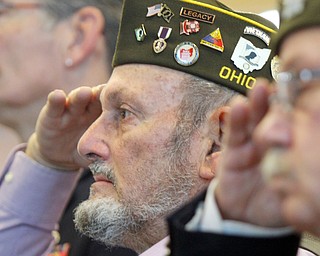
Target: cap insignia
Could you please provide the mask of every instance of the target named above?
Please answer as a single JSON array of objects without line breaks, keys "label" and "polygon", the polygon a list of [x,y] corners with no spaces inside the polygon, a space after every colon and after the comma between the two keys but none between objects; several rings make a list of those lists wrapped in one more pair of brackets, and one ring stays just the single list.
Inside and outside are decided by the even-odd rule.
[{"label": "cap insignia", "polygon": [[280,59],[276,54],[276,57],[275,55],[271,61],[271,72],[272,76],[275,81],[278,81],[278,75],[280,72],[280,67],[281,61],[280,63]]},{"label": "cap insignia", "polygon": [[183,17],[192,19],[207,23],[212,24],[214,23],[215,15],[207,13],[194,10],[182,7],[180,11],[180,16]]},{"label": "cap insignia", "polygon": [[171,19],[174,15],[174,14],[169,7],[165,4],[161,3],[162,4],[157,4],[153,6],[149,7],[147,7],[147,13],[146,17],[149,17],[157,15],[157,16],[162,17],[163,17],[164,20],[169,23]]},{"label": "cap insignia", "polygon": [[256,47],[248,40],[247,40],[241,36],[234,51],[231,57],[231,59],[234,63],[236,67],[237,67],[241,70],[246,74],[255,70],[261,70],[267,61],[270,55],[271,51],[270,49],[261,49]]},{"label": "cap insignia", "polygon": [[142,25],[140,27],[135,29],[134,32],[135,30],[135,34],[137,41],[141,42],[144,41],[145,38],[147,34],[145,28],[144,24],[140,24]]},{"label": "cap insignia", "polygon": [[177,63],[183,66],[190,66],[194,64],[198,60],[199,56],[199,50],[197,46],[194,43],[190,42],[183,42],[176,46],[176,47],[174,51],[174,57]]},{"label": "cap insignia", "polygon": [[224,44],[222,38],[221,33],[219,28],[216,29],[216,30],[212,32],[208,35],[202,39],[201,38],[200,44],[204,45],[211,48],[215,49],[221,52],[225,51],[224,50]]},{"label": "cap insignia", "polygon": [[158,39],[154,41],[153,45],[153,49],[155,53],[159,53],[163,51],[166,48],[167,44],[165,40],[169,38],[171,34],[173,28],[165,27],[160,26],[158,33]]},{"label": "cap insignia", "polygon": [[255,27],[251,26],[246,26],[244,30],[244,34],[249,35],[250,35],[254,36],[260,39],[264,42],[265,42],[268,47],[270,45],[271,37],[265,32]]},{"label": "cap insignia", "polygon": [[293,17],[298,15],[303,12],[303,11],[305,7],[305,0],[284,0],[282,1],[281,12],[281,18],[286,20],[289,19],[293,18]]},{"label": "cap insignia", "polygon": [[194,20],[192,21],[186,20],[182,22],[180,22],[180,35],[183,34],[190,35],[192,33],[196,33],[200,31],[200,25],[198,21]]}]

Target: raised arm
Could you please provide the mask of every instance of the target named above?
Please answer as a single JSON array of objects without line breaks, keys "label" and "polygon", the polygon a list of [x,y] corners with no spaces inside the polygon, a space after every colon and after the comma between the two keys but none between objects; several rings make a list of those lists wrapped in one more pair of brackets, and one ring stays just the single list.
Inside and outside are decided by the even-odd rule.
[{"label": "raised arm", "polygon": [[237,220],[266,227],[280,227],[285,225],[281,215],[280,204],[280,198],[265,183],[260,171],[260,166],[263,155],[263,145],[258,145],[254,139],[255,133],[255,129],[268,111],[270,88],[267,81],[261,80],[249,95],[248,100],[237,101],[233,103],[226,129],[224,140],[224,146],[221,157],[220,169],[217,175],[218,183],[215,194],[221,213],[224,219]]}]

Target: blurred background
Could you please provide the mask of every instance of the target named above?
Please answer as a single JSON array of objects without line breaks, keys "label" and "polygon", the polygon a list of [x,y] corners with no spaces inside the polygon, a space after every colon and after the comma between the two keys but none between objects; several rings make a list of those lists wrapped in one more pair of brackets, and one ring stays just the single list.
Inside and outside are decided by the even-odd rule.
[{"label": "blurred background", "polygon": [[259,13],[277,8],[277,0],[263,0],[265,1],[257,0],[219,0],[223,3],[234,9],[239,10],[246,11],[257,12]]},{"label": "blurred background", "polygon": [[235,10],[242,11],[247,11],[256,13],[260,14],[264,17],[272,21],[275,25],[279,27],[279,19],[278,12],[276,11],[278,7],[278,0],[263,0],[265,1],[257,0],[219,0],[223,3]]}]

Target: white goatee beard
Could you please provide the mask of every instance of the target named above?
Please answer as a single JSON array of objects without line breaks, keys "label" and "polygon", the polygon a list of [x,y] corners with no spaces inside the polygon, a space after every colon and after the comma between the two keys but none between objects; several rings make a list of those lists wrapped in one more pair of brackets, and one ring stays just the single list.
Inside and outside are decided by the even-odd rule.
[{"label": "white goatee beard", "polygon": [[[87,236],[108,246],[117,246],[128,247],[140,253],[150,247],[150,241],[146,241],[153,235],[154,241],[161,240],[163,230],[151,230],[156,222],[161,221],[164,230],[165,221],[164,217],[188,200],[190,191],[194,186],[194,179],[191,171],[167,168],[167,172],[161,179],[155,171],[148,174],[148,182],[156,180],[159,188],[155,190],[145,198],[135,198],[135,194],[141,194],[141,191],[135,191],[135,187],[128,198],[124,199],[119,190],[118,192],[117,180],[112,169],[108,167],[102,161],[98,161],[89,167],[94,174],[105,175],[114,185],[119,197],[121,200],[112,197],[92,198],[81,203],[75,210],[75,223],[77,230]],[[157,237],[159,232],[161,237]]]},{"label": "white goatee beard", "polygon": [[157,236],[157,231],[152,231],[147,227],[149,223],[162,218],[167,215],[169,209],[175,208],[177,206],[175,202],[172,202],[172,196],[162,195],[162,198],[154,204],[145,203],[141,205],[134,205],[119,202],[115,199],[106,197],[100,198],[89,199],[83,202],[76,208],[74,221],[77,230],[87,236],[108,246],[118,246],[127,247],[140,253],[150,247],[150,243],[145,238],[145,229],[152,233],[153,236]]},{"label": "white goatee beard", "polygon": [[112,198],[99,198],[95,199],[90,199],[83,202],[76,208],[75,213],[75,220],[74,220],[77,231],[78,230],[85,235],[90,237],[97,241],[98,241],[110,246],[121,246],[126,233],[129,227],[133,225],[133,221],[125,207],[118,202]]}]

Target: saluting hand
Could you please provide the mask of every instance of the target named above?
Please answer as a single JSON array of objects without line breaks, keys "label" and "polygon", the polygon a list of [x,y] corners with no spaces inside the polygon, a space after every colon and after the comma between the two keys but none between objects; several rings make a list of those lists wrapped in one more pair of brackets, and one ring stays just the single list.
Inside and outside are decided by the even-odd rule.
[{"label": "saluting hand", "polygon": [[89,163],[77,153],[77,145],[80,138],[85,131],[97,118],[101,113],[101,107],[99,99],[100,93],[104,84],[93,88],[89,87],[81,87],[71,91],[68,96],[62,90],[55,90],[48,95],[47,103],[40,112],[37,122],[35,132],[29,139],[26,152],[29,156],[41,164],[48,167],[64,170],[77,170],[81,167],[86,167]]},{"label": "saluting hand", "polygon": [[256,128],[267,112],[269,107],[268,99],[270,92],[267,81],[261,80],[252,91],[247,101],[243,100],[234,102],[231,109],[228,121],[226,125],[226,129],[220,163],[220,167],[217,173],[218,185],[215,191],[215,195],[219,208],[224,219],[236,220],[266,227],[280,227],[286,225],[281,215],[281,199],[278,194],[271,190],[264,180],[260,171],[260,165],[264,152],[265,154],[263,145],[259,145],[255,142],[254,137]]}]

